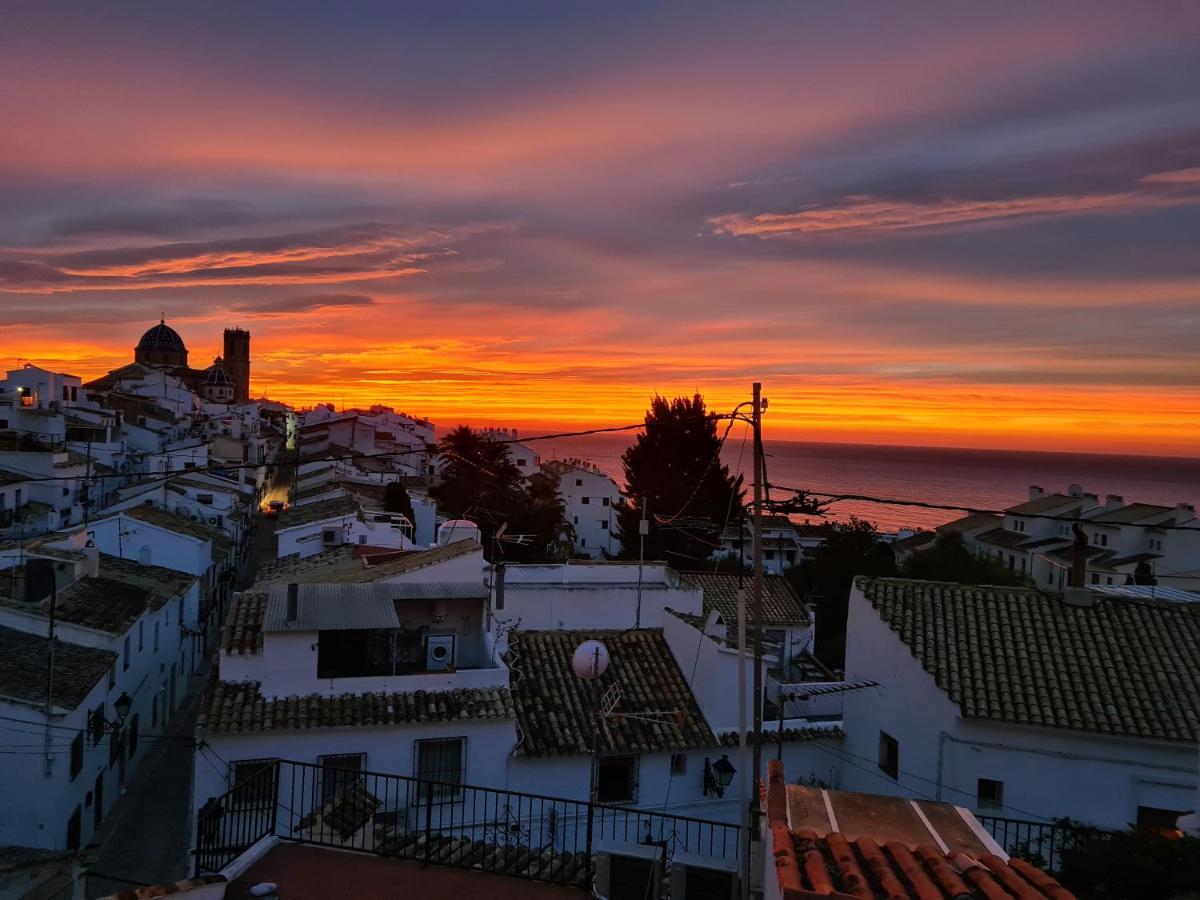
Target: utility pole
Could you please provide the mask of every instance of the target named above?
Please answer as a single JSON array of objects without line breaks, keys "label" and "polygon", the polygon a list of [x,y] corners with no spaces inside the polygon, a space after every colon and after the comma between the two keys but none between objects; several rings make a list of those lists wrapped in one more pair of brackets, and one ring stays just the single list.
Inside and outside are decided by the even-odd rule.
[{"label": "utility pole", "polygon": [[[762,707],[762,604],[763,582],[763,548],[762,544],[763,450],[761,428],[762,410],[761,383],[755,382],[753,386],[753,445],[754,476],[753,493],[754,511],[753,559],[754,565],[752,585],[753,609],[752,623],[754,664],[753,675],[753,788],[750,799],[752,828],[756,829],[758,821],[759,790],[758,786],[761,775]],[[750,855],[750,846],[745,849]]]}]

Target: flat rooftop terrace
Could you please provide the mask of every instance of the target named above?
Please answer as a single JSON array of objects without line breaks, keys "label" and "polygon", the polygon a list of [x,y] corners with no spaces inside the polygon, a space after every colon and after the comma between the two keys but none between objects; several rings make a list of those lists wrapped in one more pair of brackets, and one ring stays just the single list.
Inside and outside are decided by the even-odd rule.
[{"label": "flat rooftop terrace", "polygon": [[391,900],[399,896],[420,898],[424,900],[461,900],[472,897],[496,900],[582,900],[590,896],[589,892],[575,888],[535,882],[519,878],[469,870],[431,865],[425,868],[419,863],[309,845],[279,844],[228,886],[226,897],[230,900],[251,900],[250,888],[259,883],[270,882],[277,884],[279,897],[289,900],[326,900],[333,897],[352,897],[356,900]]}]

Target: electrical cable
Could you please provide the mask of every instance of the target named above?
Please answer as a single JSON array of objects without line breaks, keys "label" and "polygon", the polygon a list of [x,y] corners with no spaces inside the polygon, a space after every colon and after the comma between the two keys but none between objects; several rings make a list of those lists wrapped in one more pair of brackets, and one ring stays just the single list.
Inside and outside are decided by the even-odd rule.
[{"label": "electrical cable", "polygon": [[[960,504],[940,504],[923,501],[883,498],[860,494],[838,494],[773,484],[771,487],[788,492],[826,498],[829,504],[847,501],[852,501],[888,505],[901,506],[1003,517],[1011,514],[1004,510],[989,509]],[[1196,525],[1158,524],[1116,521],[1095,522],[1085,518],[1045,514],[1020,514],[1021,518],[1077,523],[1082,525],[1093,524],[1163,530],[1173,530],[1193,532],[1198,530]]]}]

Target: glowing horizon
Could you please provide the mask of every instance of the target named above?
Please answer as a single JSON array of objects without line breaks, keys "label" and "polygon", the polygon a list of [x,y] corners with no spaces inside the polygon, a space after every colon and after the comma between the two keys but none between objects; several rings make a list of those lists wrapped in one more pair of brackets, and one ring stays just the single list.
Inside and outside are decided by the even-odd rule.
[{"label": "glowing horizon", "polygon": [[200,368],[219,352],[223,327],[251,330],[253,392],[298,405],[383,403],[437,422],[555,428],[638,422],[652,395],[701,392],[715,409],[744,400],[756,379],[772,402],[766,427],[777,439],[1179,455],[1194,454],[1200,429],[1200,259],[1193,237],[1200,232],[1200,13],[1164,3],[1131,16],[1122,3],[1019,9],[738,9],[544,8],[348,12],[261,4],[238,15],[132,6],[103,12],[85,6],[13,11],[0,64],[0,117],[22,125],[0,132],[0,364],[28,361],[91,378],[132,360],[133,345],[163,311]]}]

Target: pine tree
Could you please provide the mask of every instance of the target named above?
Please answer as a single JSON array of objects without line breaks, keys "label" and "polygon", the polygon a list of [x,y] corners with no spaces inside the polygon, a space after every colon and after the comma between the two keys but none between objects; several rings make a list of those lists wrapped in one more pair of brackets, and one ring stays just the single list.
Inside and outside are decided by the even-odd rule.
[{"label": "pine tree", "polygon": [[644,505],[651,520],[645,543],[645,560],[665,560],[677,568],[695,568],[704,564],[719,545],[720,532],[729,523],[738,523],[744,493],[741,476],[733,476],[719,458],[722,440],[718,433],[718,422],[708,414],[703,397],[697,393],[692,398],[678,397],[671,401],[656,395],[645,417],[645,429],[622,456],[628,501],[618,510],[618,530],[624,559],[637,559],[639,550],[639,520]]}]

